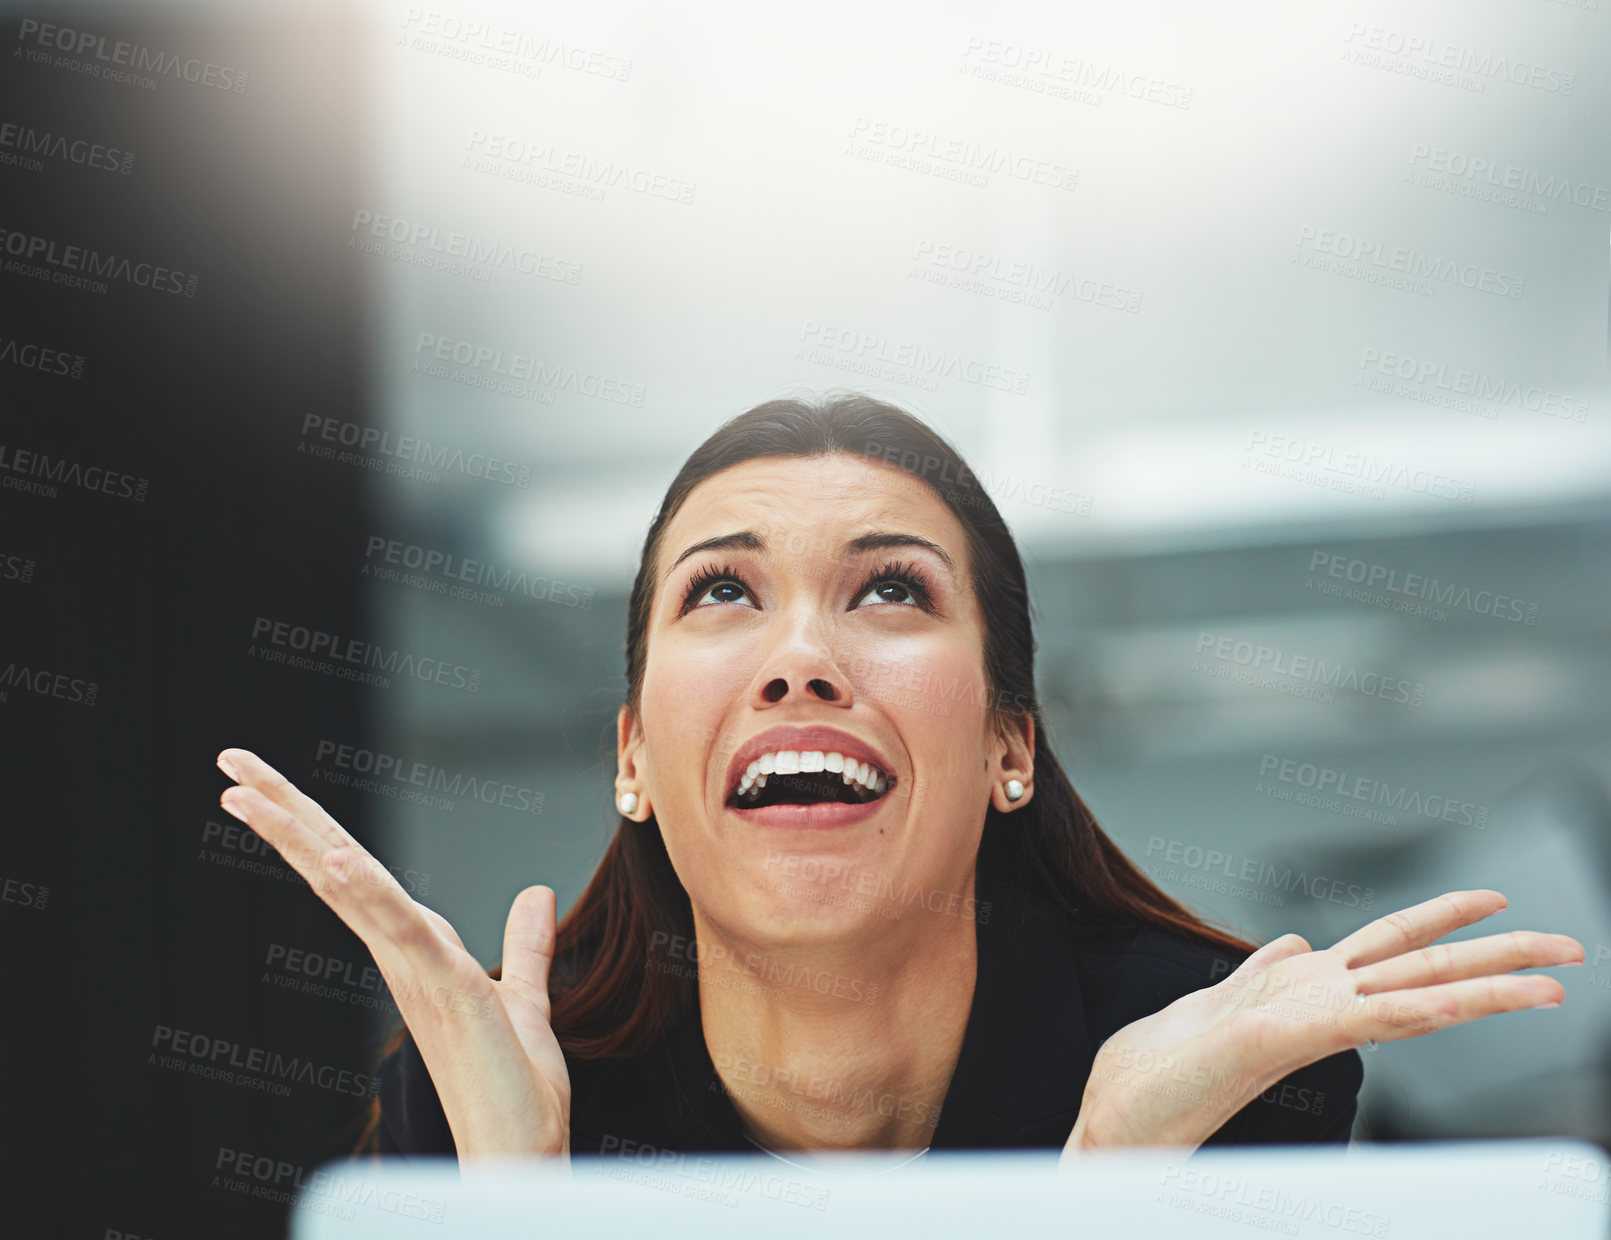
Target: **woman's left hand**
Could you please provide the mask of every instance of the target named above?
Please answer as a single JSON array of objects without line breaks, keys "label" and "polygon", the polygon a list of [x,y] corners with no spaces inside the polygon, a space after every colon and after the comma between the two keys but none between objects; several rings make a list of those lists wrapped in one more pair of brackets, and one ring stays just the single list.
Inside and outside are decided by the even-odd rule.
[{"label": "woman's left hand", "polygon": [[1291,1072],[1335,1053],[1365,1044],[1408,1038],[1501,1012],[1557,1005],[1565,994],[1560,982],[1545,976],[1508,976],[1521,968],[1582,963],[1582,943],[1563,935],[1521,930],[1445,944],[1436,940],[1505,908],[1507,899],[1497,891],[1475,890],[1449,893],[1374,921],[1319,952],[1294,933],[1262,946],[1221,983],[1184,995],[1165,1008],[1118,1031],[1099,1048],[1064,1158],[1082,1149],[1129,1145],[1197,1146],[1253,1099]]}]

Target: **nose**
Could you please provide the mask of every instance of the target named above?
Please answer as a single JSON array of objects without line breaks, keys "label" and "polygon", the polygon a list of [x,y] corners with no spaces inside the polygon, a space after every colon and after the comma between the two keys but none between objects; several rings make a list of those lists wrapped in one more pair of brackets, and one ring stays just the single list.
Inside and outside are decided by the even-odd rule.
[{"label": "nose", "polygon": [[847,709],[853,704],[854,696],[850,680],[837,665],[830,646],[817,626],[809,624],[793,625],[787,636],[770,650],[755,679],[751,704],[759,710],[783,704],[797,705],[820,702]]},{"label": "nose", "polygon": [[[829,680],[821,677],[815,677],[806,681],[804,687],[805,695],[830,703],[836,703],[846,695]],[[789,680],[781,676],[768,681],[761,691],[762,700],[769,704],[775,704],[784,700],[790,692]]]}]

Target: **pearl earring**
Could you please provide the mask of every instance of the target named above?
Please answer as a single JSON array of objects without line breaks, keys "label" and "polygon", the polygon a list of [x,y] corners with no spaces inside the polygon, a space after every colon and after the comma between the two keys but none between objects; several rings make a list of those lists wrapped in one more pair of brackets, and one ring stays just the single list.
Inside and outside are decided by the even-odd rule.
[{"label": "pearl earring", "polygon": [[1009,779],[1005,785],[1005,795],[1008,801],[1017,802],[1022,799],[1025,793],[1025,785],[1017,779]]},{"label": "pearl earring", "polygon": [[629,792],[619,795],[618,802],[621,813],[626,816],[631,816],[637,810],[639,798],[636,793]]}]

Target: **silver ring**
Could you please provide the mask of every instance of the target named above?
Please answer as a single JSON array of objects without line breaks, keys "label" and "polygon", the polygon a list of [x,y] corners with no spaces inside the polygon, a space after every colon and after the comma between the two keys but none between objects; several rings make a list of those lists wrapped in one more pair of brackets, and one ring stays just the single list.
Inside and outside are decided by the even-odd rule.
[{"label": "silver ring", "polygon": [[[1365,1044],[1365,1050],[1373,1050],[1377,1048],[1377,1041],[1368,1039]],[[1365,993],[1357,993],[1356,998],[1356,1004],[1364,1004],[1367,997]]]}]

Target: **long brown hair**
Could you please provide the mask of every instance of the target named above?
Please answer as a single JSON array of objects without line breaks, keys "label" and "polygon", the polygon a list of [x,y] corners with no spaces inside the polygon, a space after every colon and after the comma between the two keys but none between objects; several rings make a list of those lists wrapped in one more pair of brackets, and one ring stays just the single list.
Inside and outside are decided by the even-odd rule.
[{"label": "long brown hair", "polygon": [[[999,716],[1026,715],[1034,721],[1034,798],[1008,816],[988,807],[977,866],[1004,876],[1015,888],[1039,892],[1063,907],[1078,927],[1089,929],[1140,923],[1165,929],[1242,957],[1253,945],[1211,925],[1160,889],[1128,859],[1098,825],[1054,754],[1035,688],[1033,636],[1026,581],[1017,547],[993,500],[953,447],[919,419],[885,402],[853,392],[814,403],[796,399],[771,400],[727,421],[693,452],[672,481],[647,534],[629,602],[626,647],[627,705],[637,714],[646,667],[648,626],[658,585],[655,569],[664,529],[699,483],[732,466],[761,457],[842,454],[895,464],[944,501],[966,531],[972,588],[984,621],[984,666],[990,706]],[[550,978],[553,1028],[566,1056],[581,1059],[631,1056],[649,1047],[673,1027],[697,997],[693,971],[647,968],[653,933],[694,941],[691,903],[670,861],[653,815],[642,824],[623,817],[587,889],[557,927],[556,955]],[[372,1103],[360,1151],[372,1148],[379,1120],[379,1099]],[[401,1027],[387,1040],[382,1055],[395,1052],[406,1033]]]}]

